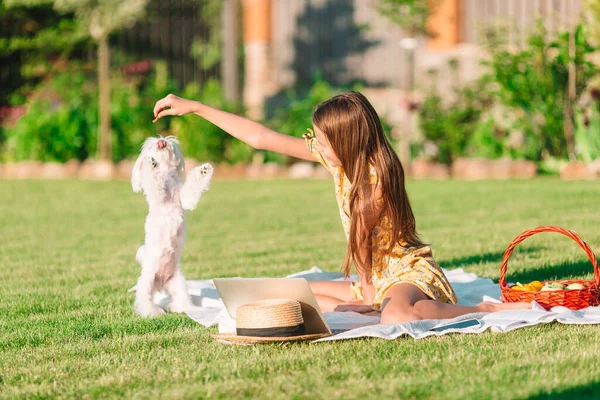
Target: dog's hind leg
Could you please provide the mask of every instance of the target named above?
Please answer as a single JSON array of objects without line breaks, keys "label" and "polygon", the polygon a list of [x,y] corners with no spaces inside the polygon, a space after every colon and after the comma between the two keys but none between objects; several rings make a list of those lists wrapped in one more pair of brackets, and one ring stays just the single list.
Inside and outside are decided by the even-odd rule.
[{"label": "dog's hind leg", "polygon": [[[145,254],[145,245],[143,245],[139,247],[136,253],[136,261],[141,265],[139,266],[143,266],[143,265]],[[133,287],[128,290],[128,292],[133,292],[137,290],[137,282]]]},{"label": "dog's hind leg", "polygon": [[196,167],[189,171],[185,182],[180,193],[180,198],[182,206],[185,210],[194,210],[202,195],[202,193],[208,190],[213,173],[213,168],[210,164],[206,163],[197,167]]},{"label": "dog's hind leg", "polygon": [[142,273],[139,278],[136,287],[136,297],[134,305],[134,308],[137,313],[143,317],[151,317],[160,315],[166,313],[163,309],[154,304],[153,299],[156,289],[154,279],[154,271],[145,264],[142,268]]},{"label": "dog's hind leg", "polygon": [[171,296],[171,302],[168,307],[168,310],[172,312],[181,313],[194,307],[188,292],[183,273],[178,269],[173,277],[166,283],[164,287]]}]

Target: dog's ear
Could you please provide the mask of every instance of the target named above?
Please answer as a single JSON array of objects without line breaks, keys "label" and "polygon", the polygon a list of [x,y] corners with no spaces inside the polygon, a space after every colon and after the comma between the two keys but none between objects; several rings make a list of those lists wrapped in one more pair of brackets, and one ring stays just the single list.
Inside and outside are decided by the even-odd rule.
[{"label": "dog's ear", "polygon": [[132,171],[131,181],[132,187],[134,192],[139,193],[142,189],[142,181],[141,177],[142,173],[141,168],[142,170],[142,159],[143,159],[140,155],[134,164]]}]

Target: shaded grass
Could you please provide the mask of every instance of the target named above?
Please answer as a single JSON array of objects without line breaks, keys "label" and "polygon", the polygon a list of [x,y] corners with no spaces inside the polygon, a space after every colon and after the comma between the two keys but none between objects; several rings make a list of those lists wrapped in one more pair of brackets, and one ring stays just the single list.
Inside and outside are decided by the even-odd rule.
[{"label": "shaded grass", "polygon": [[[127,182],[98,183],[73,181],[0,181],[0,398],[44,397],[293,398],[542,398],[593,397],[600,386],[598,326],[546,325],[503,334],[457,335],[417,340],[404,338],[394,341],[370,339],[318,344],[309,343],[243,347],[222,346],[208,336],[217,330],[201,327],[183,315],[169,315],[148,321],[132,314],[133,296],[126,291],[135,283],[139,269],[133,258],[142,240],[146,205],[143,196],[133,194]],[[281,276],[317,265],[326,270],[337,270],[346,246],[330,181],[293,181],[216,181],[202,200],[200,209],[188,214],[188,237],[182,263],[188,279],[204,279],[219,276]],[[487,182],[409,182],[408,188],[420,231],[443,267],[463,269],[497,280],[503,252],[510,241],[522,231],[540,225],[558,224],[578,232],[596,251],[600,245],[599,185],[594,182],[564,182],[548,179],[529,181]],[[508,278],[513,281],[560,278],[592,278],[593,270],[583,251],[569,239],[554,233],[532,236],[516,248],[509,265]]]}]

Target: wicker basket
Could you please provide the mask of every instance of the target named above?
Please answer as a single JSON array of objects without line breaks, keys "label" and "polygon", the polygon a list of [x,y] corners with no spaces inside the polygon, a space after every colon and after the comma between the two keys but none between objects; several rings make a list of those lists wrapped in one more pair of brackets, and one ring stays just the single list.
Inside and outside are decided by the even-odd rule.
[{"label": "wicker basket", "polygon": [[[500,271],[500,277],[499,282],[502,294],[502,300],[505,302],[530,302],[534,300],[547,309],[557,306],[563,306],[573,310],[577,310],[591,306],[595,306],[600,303],[599,298],[600,275],[596,256],[590,248],[575,232],[556,226],[543,226],[523,232],[510,243],[503,257],[503,262]],[[574,283],[581,283],[584,287],[583,289],[546,291],[521,291],[513,290],[507,285],[506,276],[508,261],[514,249],[520,242],[533,235],[542,232],[557,232],[569,237],[578,243],[587,254],[594,268],[594,280],[560,280],[554,281],[567,285]]]}]

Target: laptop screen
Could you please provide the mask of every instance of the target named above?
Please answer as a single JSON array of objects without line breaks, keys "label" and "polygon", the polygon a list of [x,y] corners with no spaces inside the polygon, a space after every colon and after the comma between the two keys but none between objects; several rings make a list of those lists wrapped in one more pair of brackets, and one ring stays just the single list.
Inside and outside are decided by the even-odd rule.
[{"label": "laptop screen", "polygon": [[290,299],[298,301],[301,305],[301,309],[307,334],[318,333],[331,333],[315,297],[307,281],[303,278],[215,278],[213,281],[232,320],[236,318],[237,308],[242,305],[256,301],[270,299]]}]

